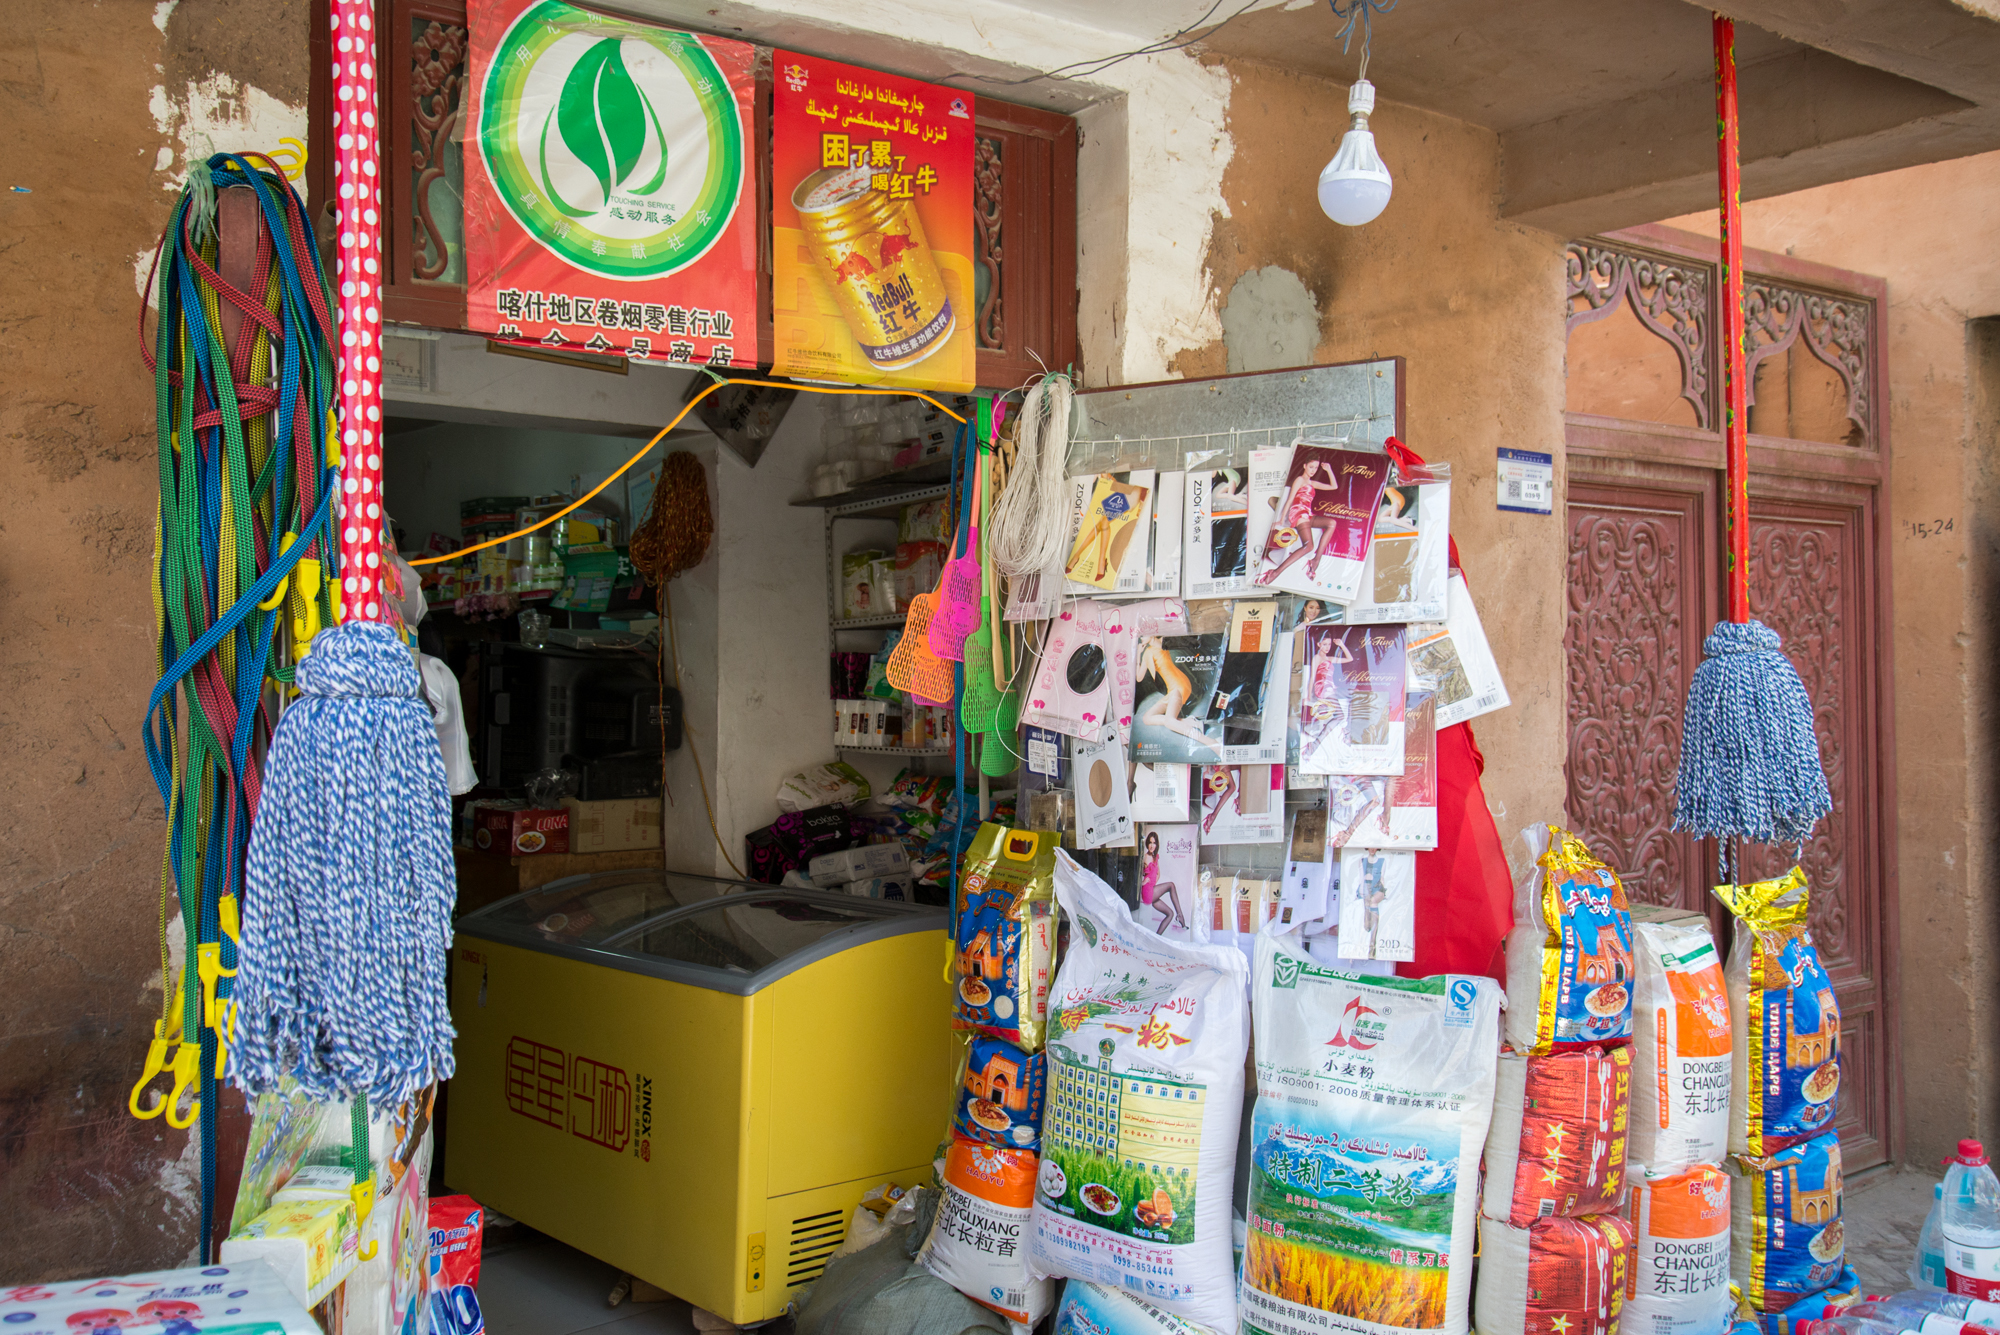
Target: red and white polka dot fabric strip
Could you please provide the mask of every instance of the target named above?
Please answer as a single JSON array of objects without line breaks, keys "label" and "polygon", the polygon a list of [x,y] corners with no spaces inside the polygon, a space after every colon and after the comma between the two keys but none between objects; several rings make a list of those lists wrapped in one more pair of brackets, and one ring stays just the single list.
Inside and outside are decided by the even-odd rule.
[{"label": "red and white polka dot fabric strip", "polygon": [[338,519],[345,619],[387,620],[386,600],[382,592],[381,400],[380,289],[383,263],[374,0],[333,0],[331,8],[338,280],[340,441],[343,464]]}]

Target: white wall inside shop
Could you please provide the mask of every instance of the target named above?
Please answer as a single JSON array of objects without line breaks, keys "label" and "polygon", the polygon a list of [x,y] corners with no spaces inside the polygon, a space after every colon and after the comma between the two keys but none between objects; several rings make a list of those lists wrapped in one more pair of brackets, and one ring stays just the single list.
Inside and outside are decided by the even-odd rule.
[{"label": "white wall inside shop", "polygon": [[[560,431],[450,422],[391,435],[384,459],[384,492],[392,519],[401,531],[401,549],[424,548],[433,532],[454,540],[459,536],[460,501],[481,496],[532,496],[570,490],[578,479],[585,491],[628,460],[641,442],[628,438]],[[623,534],[630,533],[624,478],[591,503],[627,521]]]}]

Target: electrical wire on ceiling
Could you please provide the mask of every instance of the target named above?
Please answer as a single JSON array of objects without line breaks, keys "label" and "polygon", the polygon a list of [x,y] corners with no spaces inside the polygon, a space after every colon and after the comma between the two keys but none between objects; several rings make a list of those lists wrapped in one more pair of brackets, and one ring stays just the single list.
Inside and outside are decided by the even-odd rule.
[{"label": "electrical wire on ceiling", "polygon": [[1001,79],[994,76],[962,73],[954,77],[976,80],[1001,87],[1012,87],[1047,79],[1066,80],[1090,78],[1119,63],[1132,58],[1183,49],[1217,32],[1266,0],[1249,0],[1213,27],[1203,31],[1203,27],[1222,6],[1223,0],[1215,0],[1202,17],[1167,37],[1143,47],[1107,56],[1074,62],[1045,72],[1014,79]]},{"label": "electrical wire on ceiling", "polygon": [[1392,11],[1400,0],[1349,0],[1343,5],[1342,0],[1327,0],[1334,17],[1344,20],[1338,35],[1344,55],[1350,50],[1353,34],[1358,20],[1362,35],[1362,53],[1357,78],[1366,80],[1372,44],[1372,17],[1377,14],[1386,14]]}]

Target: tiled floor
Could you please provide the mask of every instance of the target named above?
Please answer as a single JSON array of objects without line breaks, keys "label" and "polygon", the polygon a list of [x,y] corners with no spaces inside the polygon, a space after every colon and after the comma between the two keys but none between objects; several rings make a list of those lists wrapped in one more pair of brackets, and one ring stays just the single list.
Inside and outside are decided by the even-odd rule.
[{"label": "tiled floor", "polygon": [[[616,1269],[528,1228],[517,1226],[488,1234],[478,1291],[489,1335],[696,1335],[690,1306],[679,1300],[608,1307],[605,1300],[617,1277]],[[1896,1293],[1908,1287],[1906,1272],[1931,1201],[1932,1178],[1907,1170],[1874,1175],[1849,1185],[1843,1205],[1848,1257],[1870,1293]],[[764,1327],[764,1335],[790,1335],[790,1320]]]},{"label": "tiled floor", "polygon": [[678,1300],[641,1304],[628,1301],[613,1309],[605,1301],[617,1278],[617,1270],[551,1238],[518,1225],[489,1234],[477,1289],[489,1335],[574,1335],[585,1331],[611,1335],[695,1335],[689,1304]]},{"label": "tiled floor", "polygon": [[1907,1275],[1922,1227],[1932,1204],[1932,1186],[1939,1178],[1901,1168],[1848,1183],[1842,1201],[1847,1258],[1861,1276],[1864,1289],[1872,1293],[1894,1294],[1910,1287]]}]

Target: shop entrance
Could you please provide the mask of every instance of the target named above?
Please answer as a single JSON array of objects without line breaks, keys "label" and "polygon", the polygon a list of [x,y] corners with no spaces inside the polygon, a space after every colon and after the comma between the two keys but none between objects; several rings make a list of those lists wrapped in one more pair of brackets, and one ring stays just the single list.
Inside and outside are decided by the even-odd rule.
[{"label": "shop entrance", "polygon": [[[1651,226],[1570,244],[1567,366],[1568,566],[1568,816],[1597,852],[1622,871],[1634,899],[1709,912],[1725,942],[1726,914],[1708,893],[1715,846],[1671,830],[1683,703],[1707,633],[1725,607],[1720,547],[1723,474],[1716,307],[1720,286],[1712,240]],[[1839,994],[1843,1080],[1838,1127],[1849,1171],[1893,1160],[1899,1151],[1892,719],[1888,697],[1887,538],[1883,490],[1889,463],[1881,323],[1885,286],[1877,279],[1746,250],[1746,292],[1752,377],[1750,583],[1751,614],[1778,632],[1814,703],[1816,732],[1835,805],[1799,857],[1812,885],[1810,924]],[[1744,878],[1777,875],[1790,865],[1792,849],[1747,848]]]}]

